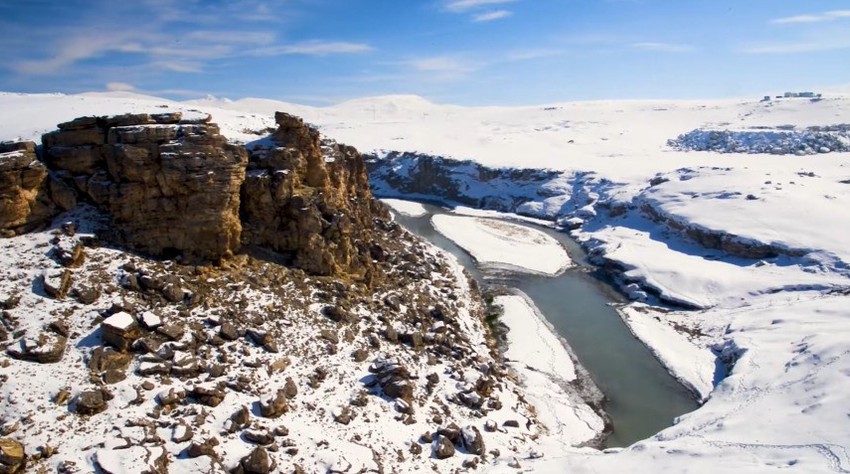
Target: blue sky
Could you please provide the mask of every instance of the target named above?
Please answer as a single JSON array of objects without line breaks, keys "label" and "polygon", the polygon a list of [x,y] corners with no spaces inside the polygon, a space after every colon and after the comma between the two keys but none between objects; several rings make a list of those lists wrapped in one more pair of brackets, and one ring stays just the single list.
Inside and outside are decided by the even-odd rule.
[{"label": "blue sky", "polygon": [[194,98],[209,94],[231,98],[262,97],[321,105],[358,97],[388,94],[417,94],[438,102],[479,105],[535,104],[569,100],[643,98],[702,98],[762,95],[800,89],[850,89],[850,2],[814,0],[183,0],[63,0],[0,0],[0,90],[19,92],[75,92],[125,89],[178,99]]}]

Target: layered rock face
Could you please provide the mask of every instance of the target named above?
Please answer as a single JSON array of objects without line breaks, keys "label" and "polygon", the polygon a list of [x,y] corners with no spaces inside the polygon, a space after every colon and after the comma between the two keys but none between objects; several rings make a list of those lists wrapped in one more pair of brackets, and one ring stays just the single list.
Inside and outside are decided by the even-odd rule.
[{"label": "layered rock face", "polygon": [[59,130],[43,135],[45,160],[57,172],[57,176],[70,183],[85,197],[110,214],[120,242],[140,251],[157,256],[183,256],[187,258],[217,260],[231,255],[240,247],[239,193],[248,159],[243,147],[227,143],[216,124],[181,121],[180,113],[155,115],[141,114],[112,117],[84,117],[59,125]]},{"label": "layered rock face", "polygon": [[276,118],[279,128],[271,138],[276,146],[254,150],[242,192],[243,244],[265,247],[289,256],[293,264],[311,273],[326,275],[343,273],[364,277],[372,267],[371,231],[374,217],[388,218],[386,211],[371,195],[366,168],[360,155],[354,148],[321,140],[318,131],[304,124],[300,118],[278,112]]},{"label": "layered rock face", "polygon": [[44,164],[37,160],[35,142],[13,142],[11,143],[0,143],[0,235],[11,236],[29,231],[44,224],[60,209],[64,210],[74,207],[73,196],[58,183],[54,183],[49,180],[48,171]]},{"label": "layered rock face", "polygon": [[230,144],[220,135],[218,126],[206,120],[185,121],[180,114],[137,114],[108,117],[83,117],[58,125],[58,130],[43,135],[43,159],[46,166],[37,160],[32,142],[3,155],[1,192],[4,197],[0,227],[13,233],[33,222],[44,223],[59,210],[73,208],[76,197],[93,204],[111,217],[113,241],[152,256],[173,257],[180,256],[189,261],[229,258],[244,245],[272,250],[294,265],[316,275],[346,275],[357,280],[371,281],[375,277],[373,259],[381,256],[381,247],[373,243],[374,218],[389,219],[386,209],[371,196],[365,163],[354,148],[321,139],[319,132],[291,114],[276,113],[279,128],[269,139],[270,146],[255,148],[250,156],[243,146]]}]

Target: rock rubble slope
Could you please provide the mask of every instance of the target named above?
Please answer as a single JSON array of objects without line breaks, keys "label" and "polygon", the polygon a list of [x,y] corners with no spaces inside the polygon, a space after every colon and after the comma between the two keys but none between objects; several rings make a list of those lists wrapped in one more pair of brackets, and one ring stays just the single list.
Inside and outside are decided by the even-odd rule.
[{"label": "rock rubble slope", "polygon": [[547,431],[524,396],[515,373],[499,358],[484,322],[479,293],[456,262],[400,228],[371,196],[362,159],[355,149],[326,141],[296,117],[278,113],[279,130],[251,150],[226,143],[210,120],[186,121],[178,114],[79,117],[44,135],[43,163],[35,158],[35,144],[8,145],[3,168],[19,178],[4,181],[3,196],[13,196],[2,224],[10,238],[0,240],[0,336],[6,347],[0,363],[0,441],[2,472],[38,471],[59,472],[403,472],[511,465],[538,453],[538,437]]}]

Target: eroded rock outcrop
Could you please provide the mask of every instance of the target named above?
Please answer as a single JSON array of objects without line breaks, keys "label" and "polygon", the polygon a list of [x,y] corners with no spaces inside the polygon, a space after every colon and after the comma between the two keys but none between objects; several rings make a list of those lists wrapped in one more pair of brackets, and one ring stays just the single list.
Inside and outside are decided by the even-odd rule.
[{"label": "eroded rock outcrop", "polygon": [[130,114],[108,117],[81,117],[58,125],[58,130],[43,135],[43,163],[37,160],[33,142],[8,146],[0,162],[0,197],[4,198],[0,212],[0,230],[12,235],[44,223],[59,210],[75,207],[77,198],[92,204],[108,215],[112,224],[109,240],[149,255],[171,258],[180,256],[187,261],[217,261],[231,256],[244,245],[272,250],[290,264],[316,275],[344,275],[359,281],[372,282],[378,273],[374,261],[383,256],[373,240],[374,220],[390,218],[385,208],[371,196],[364,160],[354,148],[321,139],[318,131],[294,116],[280,112],[275,115],[279,127],[270,138],[270,146],[254,148],[250,158],[244,146],[229,144],[209,118],[185,121],[180,113],[152,114]]},{"label": "eroded rock outcrop", "polygon": [[364,276],[372,266],[369,245],[374,217],[386,217],[386,211],[371,196],[366,168],[360,155],[354,148],[322,140],[317,130],[304,124],[302,120],[289,114],[278,112],[276,118],[279,128],[271,137],[276,146],[256,150],[253,154],[242,193],[243,243],[265,247],[284,254],[291,258],[293,264],[311,273],[326,275],[344,273]]},{"label": "eroded rock outcrop", "polygon": [[71,209],[75,204],[72,194],[59,183],[50,181],[47,167],[37,159],[35,143],[29,141],[0,143],[0,235],[12,236],[29,231],[44,225],[60,210]]},{"label": "eroded rock outcrop", "polygon": [[233,254],[240,246],[239,191],[244,179],[247,155],[243,147],[227,143],[216,124],[183,121],[179,113],[153,115],[137,114],[108,117],[83,117],[59,125],[59,130],[43,135],[45,160],[65,182],[72,184],[81,195],[109,213],[115,227],[117,240],[132,248],[156,256],[183,256],[189,259],[216,260]]}]

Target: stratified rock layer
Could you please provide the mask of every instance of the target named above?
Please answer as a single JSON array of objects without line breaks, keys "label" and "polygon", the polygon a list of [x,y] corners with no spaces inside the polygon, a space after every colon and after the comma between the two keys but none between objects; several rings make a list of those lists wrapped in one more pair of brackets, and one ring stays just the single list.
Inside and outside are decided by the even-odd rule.
[{"label": "stratified rock layer", "polygon": [[[58,183],[51,184],[45,165],[36,159],[36,143],[25,141],[23,142],[0,143],[0,235],[10,236],[27,232],[45,224],[58,211],[56,201],[66,206],[74,207],[73,198],[66,194],[61,196],[63,189]],[[58,199],[51,199],[51,193],[56,194]]]},{"label": "stratified rock layer", "polygon": [[119,241],[137,250],[156,256],[183,256],[189,259],[204,259],[215,260],[232,255],[240,246],[239,191],[244,178],[247,156],[243,147],[230,144],[221,136],[217,125],[208,123],[183,123],[179,114],[138,114],[113,117],[83,117],[59,125],[59,130],[44,135],[45,159],[68,182],[72,183],[81,194],[109,213],[115,226]]},{"label": "stratified rock layer", "polygon": [[276,147],[257,150],[252,156],[249,171],[242,189],[243,243],[265,247],[289,256],[293,264],[311,273],[323,275],[342,273],[365,276],[372,267],[369,244],[374,217],[386,217],[386,210],[373,199],[369,188],[367,171],[360,155],[354,148],[322,140],[317,130],[306,125],[298,118],[278,111],[276,118],[279,128],[272,137]]}]

